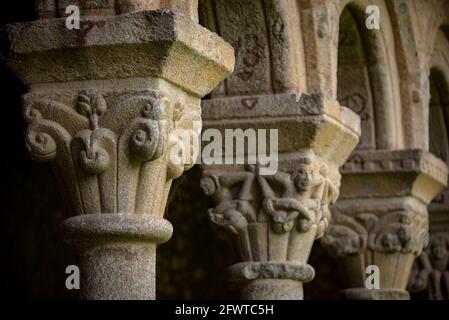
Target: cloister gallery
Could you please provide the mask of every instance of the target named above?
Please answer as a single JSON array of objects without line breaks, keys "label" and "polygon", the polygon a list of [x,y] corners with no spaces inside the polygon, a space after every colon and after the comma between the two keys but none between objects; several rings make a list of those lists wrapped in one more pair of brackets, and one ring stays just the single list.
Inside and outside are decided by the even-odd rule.
[{"label": "cloister gallery", "polygon": [[[447,184],[449,157],[449,0],[35,0],[5,12],[1,39],[3,112],[2,201],[6,212],[2,218],[2,242],[6,247],[6,288],[12,295],[39,298],[129,299],[368,299],[449,299],[449,190]],[[174,161],[169,155],[173,148],[185,149],[202,133],[194,123],[223,134],[228,130],[277,130],[276,172],[263,175],[260,163],[199,163]],[[81,290],[67,290],[65,269],[70,265],[80,266]],[[76,19],[76,10],[67,11],[68,5],[79,9],[79,27],[69,28],[67,18]],[[367,287],[367,269],[378,273],[374,288]],[[182,128],[192,140],[178,139],[173,132]],[[246,147],[236,156],[250,156]]]}]

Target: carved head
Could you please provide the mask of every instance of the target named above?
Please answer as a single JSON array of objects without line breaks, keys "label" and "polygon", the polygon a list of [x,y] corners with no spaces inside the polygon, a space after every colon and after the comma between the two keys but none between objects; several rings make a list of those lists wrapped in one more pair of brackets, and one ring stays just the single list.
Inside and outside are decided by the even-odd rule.
[{"label": "carved head", "polygon": [[218,180],[217,178],[211,175],[206,172],[204,172],[200,181],[200,187],[203,192],[206,196],[213,196],[215,193],[219,185]]},{"label": "carved head", "polygon": [[296,188],[298,192],[304,192],[308,190],[311,186],[313,179],[312,160],[306,156],[300,164],[296,173],[294,174],[293,179],[295,187]]},{"label": "carved head", "polygon": [[430,242],[429,251],[432,258],[439,260],[443,259],[448,257],[449,251],[449,237],[445,234],[436,234],[431,237]]}]

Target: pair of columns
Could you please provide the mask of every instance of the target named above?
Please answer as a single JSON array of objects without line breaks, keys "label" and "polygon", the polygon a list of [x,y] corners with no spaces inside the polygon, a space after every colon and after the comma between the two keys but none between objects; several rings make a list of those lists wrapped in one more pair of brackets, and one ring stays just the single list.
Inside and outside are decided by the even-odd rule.
[{"label": "pair of columns", "polygon": [[[239,249],[241,260],[229,268],[231,278],[242,285],[242,297],[250,299],[303,299],[303,283],[313,280],[315,270],[307,263],[314,241],[324,235],[330,222],[331,208],[340,194],[341,176],[339,169],[346,161],[357,144],[360,134],[359,118],[353,112],[321,94],[279,92],[274,94],[215,97],[204,101],[201,114],[201,99],[233,72],[234,52],[221,38],[197,24],[196,1],[146,1],[136,0],[79,2],[83,14],[79,30],[67,30],[61,11],[66,1],[43,1],[39,2],[41,20],[6,26],[9,45],[6,61],[30,90],[24,97],[24,116],[27,122],[26,143],[33,158],[39,161],[50,161],[71,211],[60,225],[61,238],[78,249],[80,257],[82,297],[88,299],[155,299],[155,247],[171,238],[172,227],[163,215],[171,183],[193,164],[194,153],[185,162],[173,161],[173,150],[192,149],[199,134],[196,123],[203,119],[204,127],[221,130],[239,128],[278,129],[278,171],[273,175],[263,175],[260,164],[204,165],[201,186],[205,193],[213,198],[216,206],[208,212],[211,221],[227,230]],[[378,264],[381,269],[381,289],[403,297],[407,275],[395,271],[410,268],[414,258],[421,250],[427,234],[427,204],[446,182],[447,173],[444,165],[427,153],[408,151],[391,153],[374,152],[353,159],[343,170],[342,201],[336,205],[335,221],[323,241],[350,275],[358,275],[348,280],[349,296],[377,298],[363,290],[362,280],[365,264]],[[190,133],[187,142],[176,135],[177,128]]]}]

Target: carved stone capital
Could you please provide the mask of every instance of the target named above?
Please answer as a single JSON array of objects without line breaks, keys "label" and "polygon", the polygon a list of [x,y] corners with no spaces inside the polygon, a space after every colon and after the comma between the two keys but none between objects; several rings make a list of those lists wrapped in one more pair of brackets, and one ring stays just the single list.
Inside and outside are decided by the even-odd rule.
[{"label": "carved stone capital", "polygon": [[[6,26],[4,37],[10,40],[7,50],[2,56],[17,75],[30,89],[23,99],[27,147],[34,160],[50,162],[70,209],[60,227],[60,234],[65,242],[75,246],[80,256],[81,278],[81,296],[88,299],[155,299],[155,278],[156,246],[168,240],[172,232],[172,226],[163,216],[171,182],[194,164],[201,127],[201,97],[210,92],[221,80],[232,72],[234,62],[233,49],[217,36],[181,14],[167,11],[146,11],[115,15],[110,10],[138,11],[154,1],[127,0],[123,1],[80,1],[81,9],[88,17],[81,18],[81,30],[68,30],[63,19],[45,19]],[[184,3],[196,7],[195,1],[164,1],[168,4]],[[68,2],[60,0],[57,9]],[[55,1],[40,1],[51,6]]]},{"label": "carved stone capital", "polygon": [[[429,153],[418,150],[406,150],[402,151],[357,151],[342,169],[342,190],[340,200],[332,209],[333,217],[328,231],[321,241],[322,244],[341,266],[346,288],[354,291],[343,291],[345,297],[353,299],[355,293],[360,292],[360,299],[367,297],[374,299],[388,297],[406,298],[405,294],[397,294],[393,292],[405,292],[408,278],[414,260],[428,244],[428,232],[429,228],[427,206],[434,196],[445,186],[447,178],[447,169],[445,164]],[[392,295],[365,292],[366,268],[369,264],[379,266],[380,276],[380,289],[392,291]]]},{"label": "carved stone capital", "polygon": [[[72,209],[72,215],[107,213],[136,214],[153,215],[162,218],[171,181],[179,176],[192,165],[192,161],[184,164],[173,157],[173,150],[194,149],[193,144],[198,138],[200,128],[194,128],[193,123],[201,124],[200,105],[171,98],[156,90],[105,91],[98,88],[75,91],[60,91],[56,94],[36,92],[29,93],[24,96],[24,115],[27,123],[26,144],[34,160],[51,162]],[[190,145],[186,145],[174,133],[178,128],[188,131]]]},{"label": "carved stone capital", "polygon": [[[335,202],[339,194],[341,176],[338,169],[358,142],[359,121],[351,112],[334,102],[323,99],[321,95],[296,94],[280,94],[245,97],[216,98],[203,102],[203,119],[206,128],[214,128],[222,132],[226,129],[239,128],[244,123],[243,129],[259,129],[276,128],[279,132],[279,150],[276,174],[263,175],[260,164],[204,165],[201,186],[205,194],[212,197],[216,206],[208,212],[211,221],[229,233],[239,252],[241,262],[230,267],[232,279],[241,283],[243,297],[249,299],[303,299],[302,284],[312,280],[314,273],[313,269],[307,262],[314,240],[321,237],[329,224],[330,216],[329,206]],[[241,114],[250,102],[253,107]]]}]

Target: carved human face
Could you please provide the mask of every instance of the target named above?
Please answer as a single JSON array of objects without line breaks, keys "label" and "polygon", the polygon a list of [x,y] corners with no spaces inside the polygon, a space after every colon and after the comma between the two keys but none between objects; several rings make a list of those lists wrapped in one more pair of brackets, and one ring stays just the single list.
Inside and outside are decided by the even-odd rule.
[{"label": "carved human face", "polygon": [[294,181],[295,187],[299,192],[303,192],[307,191],[310,187],[312,183],[313,179],[313,175],[312,168],[311,164],[307,163],[305,163],[299,167],[297,172],[294,177]]},{"label": "carved human face", "polygon": [[443,235],[436,235],[431,238],[431,242],[429,247],[431,255],[435,259],[441,260],[448,256],[449,250],[449,242],[447,237]]}]

